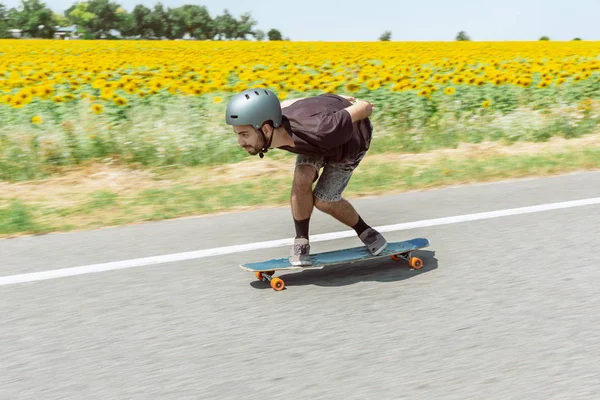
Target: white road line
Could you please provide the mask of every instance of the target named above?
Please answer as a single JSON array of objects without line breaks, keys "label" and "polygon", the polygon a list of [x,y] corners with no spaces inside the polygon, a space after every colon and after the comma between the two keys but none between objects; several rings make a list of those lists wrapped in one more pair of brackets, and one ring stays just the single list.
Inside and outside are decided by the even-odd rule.
[{"label": "white road line", "polygon": [[[293,238],[283,239],[237,245],[157,256],[88,265],[0,277],[0,286],[60,278],[106,271],[116,270],[209,257],[288,245],[293,244]],[[585,199],[500,210],[432,219],[374,227],[381,232],[389,232],[473,221],[554,210],[600,204],[600,197]],[[317,242],[351,237],[355,235],[354,229],[311,236],[311,242]]]}]

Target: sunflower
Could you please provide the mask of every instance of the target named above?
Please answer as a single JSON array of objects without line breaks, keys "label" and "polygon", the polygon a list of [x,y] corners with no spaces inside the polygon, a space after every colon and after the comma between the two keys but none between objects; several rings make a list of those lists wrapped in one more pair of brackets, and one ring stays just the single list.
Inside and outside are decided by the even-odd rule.
[{"label": "sunflower", "polygon": [[360,87],[357,83],[350,82],[345,85],[345,89],[346,91],[354,93],[358,91]]},{"label": "sunflower", "polygon": [[543,80],[538,83],[537,88],[547,88],[551,83],[552,82],[547,80]]},{"label": "sunflower", "polygon": [[453,95],[456,91],[457,90],[453,87],[448,87],[444,89],[444,93],[447,95]]},{"label": "sunflower", "polygon": [[122,97],[117,97],[113,100],[116,105],[121,106],[126,106],[128,103],[127,99],[126,99]]},{"label": "sunflower", "polygon": [[455,84],[463,84],[465,80],[465,77],[462,75],[457,75],[452,78],[452,82]]},{"label": "sunflower", "polygon": [[127,93],[131,94],[135,94],[137,89],[136,85],[131,83],[127,83],[126,85],[125,83],[124,89]]},{"label": "sunflower", "polygon": [[103,107],[101,104],[95,103],[96,104],[92,104],[92,105],[90,108],[91,111],[96,114],[99,114],[103,112]]},{"label": "sunflower", "polygon": [[41,116],[37,115],[35,115],[31,120],[32,123],[37,125],[43,122],[43,118]]},{"label": "sunflower", "polygon": [[481,105],[481,107],[486,108],[490,107],[492,104],[491,100],[485,100]]},{"label": "sunflower", "polygon": [[381,86],[379,82],[376,80],[374,79],[369,81],[368,80],[367,87],[370,90],[376,90]]},{"label": "sunflower", "polygon": [[159,91],[165,87],[165,82],[161,80],[158,79],[151,82],[150,81],[149,87],[154,91]]},{"label": "sunflower", "polygon": [[430,89],[428,88],[422,88],[418,93],[418,95],[422,97],[426,97],[430,95],[431,93]]},{"label": "sunflower", "polygon": [[13,98],[12,103],[11,101],[11,106],[14,108],[20,108],[24,106],[25,104],[23,100],[19,98]]},{"label": "sunflower", "polygon": [[392,92],[399,92],[403,90],[406,86],[407,85],[403,82],[399,82],[399,83],[394,84],[391,89]]}]

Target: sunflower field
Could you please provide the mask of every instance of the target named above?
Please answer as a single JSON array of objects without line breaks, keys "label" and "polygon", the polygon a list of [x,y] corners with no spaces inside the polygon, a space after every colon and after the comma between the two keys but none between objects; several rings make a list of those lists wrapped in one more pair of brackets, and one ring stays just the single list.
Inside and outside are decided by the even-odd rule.
[{"label": "sunflower field", "polygon": [[44,176],[61,167],[92,160],[154,166],[212,164],[238,161],[248,157],[236,144],[236,138],[224,121],[225,104],[232,95],[247,88],[264,87],[275,91],[282,100],[326,93],[338,93],[375,102],[375,111],[371,118],[375,127],[374,152],[416,152],[435,148],[456,146],[459,142],[546,140],[552,136],[573,137],[595,132],[600,118],[600,42],[441,42],[437,43],[361,42],[139,41],[92,41],[0,40],[0,180],[21,180]]}]

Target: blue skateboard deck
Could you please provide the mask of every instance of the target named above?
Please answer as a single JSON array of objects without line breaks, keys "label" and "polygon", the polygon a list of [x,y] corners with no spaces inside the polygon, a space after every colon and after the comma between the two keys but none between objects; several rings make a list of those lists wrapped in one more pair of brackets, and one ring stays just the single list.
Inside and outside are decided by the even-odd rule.
[{"label": "blue skateboard deck", "polygon": [[327,266],[342,265],[348,265],[367,260],[385,257],[390,257],[395,260],[402,259],[407,260],[412,268],[417,269],[422,268],[422,261],[416,257],[412,257],[412,251],[420,249],[429,246],[429,240],[425,238],[417,238],[400,242],[389,242],[386,248],[377,256],[373,256],[365,246],[319,253],[311,255],[312,265],[308,266],[297,266],[291,265],[288,258],[280,258],[259,262],[249,263],[239,265],[244,270],[254,272],[257,278],[261,280],[267,280],[271,282],[271,286],[276,290],[283,289],[284,284],[281,279],[272,277],[275,271],[282,270],[293,270],[320,269]]}]

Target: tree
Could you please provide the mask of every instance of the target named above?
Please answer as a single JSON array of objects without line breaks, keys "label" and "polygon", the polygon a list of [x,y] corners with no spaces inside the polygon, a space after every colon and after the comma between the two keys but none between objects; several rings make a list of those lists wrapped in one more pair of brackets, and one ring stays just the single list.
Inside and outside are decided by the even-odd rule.
[{"label": "tree", "polygon": [[4,5],[0,3],[0,38],[6,38],[10,37],[10,35],[8,31],[8,29],[10,29],[8,25],[8,14],[6,9]]},{"label": "tree", "polygon": [[259,29],[258,29],[253,32],[253,35],[257,41],[262,41],[264,40],[266,36],[265,32]]},{"label": "tree", "polygon": [[54,18],[56,22],[56,25],[59,26],[63,27],[69,24],[68,20],[65,16],[55,12],[53,12]]},{"label": "tree", "polygon": [[151,26],[151,20],[150,16],[152,11],[144,5],[140,4],[136,5],[131,14],[134,28],[132,33],[137,36],[138,35],[145,39],[146,39],[154,35]]},{"label": "tree", "polygon": [[269,39],[269,41],[281,41],[282,39],[282,35],[280,31],[276,29],[272,29],[268,31],[267,35]]},{"label": "tree", "polygon": [[175,37],[172,32],[173,30],[173,22],[171,16],[170,9],[165,10],[161,3],[157,3],[151,13],[149,17],[149,27],[153,33],[154,36],[158,38],[165,37],[169,39],[174,39]]},{"label": "tree", "polygon": [[390,31],[385,31],[379,38],[380,41],[389,41],[391,40],[392,32]]},{"label": "tree", "polygon": [[65,11],[65,15],[69,23],[79,26],[78,30],[84,33],[87,33],[87,27],[90,26],[92,20],[96,18],[96,15],[89,11],[89,2],[78,2],[70,7]]},{"label": "tree", "polygon": [[456,39],[458,41],[470,41],[471,39],[467,34],[465,31],[461,31],[457,34]]},{"label": "tree", "polygon": [[77,25],[80,31],[88,34],[95,38],[99,38],[106,34],[111,30],[120,28],[125,23],[124,20],[128,17],[121,12],[118,12],[121,6],[108,0],[88,0],[90,1],[78,2],[66,10],[65,13],[70,23]]},{"label": "tree", "polygon": [[119,21],[116,29],[119,30],[122,36],[127,37],[136,35],[136,28],[133,15],[129,13],[122,7],[117,10],[117,14],[119,17]]},{"label": "tree", "polygon": [[572,40],[574,41],[581,41],[582,39],[578,37],[577,37]]},{"label": "tree", "polygon": [[113,29],[117,29],[120,21],[120,18],[117,11],[120,7],[117,3],[111,2],[108,0],[89,0],[89,11],[97,16],[92,21],[90,32],[94,33],[97,37],[101,37]]},{"label": "tree", "polygon": [[218,40],[223,40],[223,38],[230,40],[235,38],[237,34],[239,22],[229,13],[228,9],[225,9],[222,15],[216,17],[214,20],[216,31],[216,33]]},{"label": "tree", "polygon": [[241,15],[237,27],[236,38],[240,39],[247,40],[246,35],[253,35],[253,27],[258,23],[252,18],[251,13],[248,12]]},{"label": "tree", "polygon": [[543,41],[548,41],[551,39],[547,36],[543,36],[538,40]]},{"label": "tree", "polygon": [[228,9],[225,9],[223,15],[218,16],[214,19],[218,40],[222,40],[224,38],[228,40],[242,39],[247,40],[246,35],[253,35],[253,27],[257,22],[252,18],[251,13],[245,13],[241,15],[239,21],[229,13]]},{"label": "tree", "polygon": [[43,38],[52,38],[55,31],[56,22],[54,12],[47,7],[46,4],[38,0],[21,0],[19,7],[10,9],[7,16],[13,26],[18,28],[32,37]]},{"label": "tree", "polygon": [[171,10],[170,14],[171,14],[173,26],[172,31],[175,36],[180,38],[187,34],[194,38],[204,40],[204,39],[213,40],[213,39],[217,32],[215,23],[204,6],[192,5],[185,5]]}]

